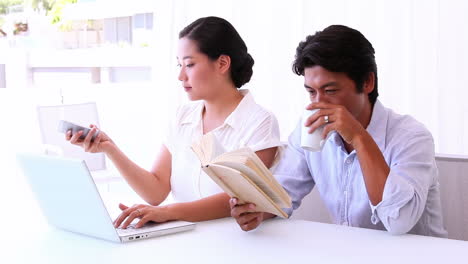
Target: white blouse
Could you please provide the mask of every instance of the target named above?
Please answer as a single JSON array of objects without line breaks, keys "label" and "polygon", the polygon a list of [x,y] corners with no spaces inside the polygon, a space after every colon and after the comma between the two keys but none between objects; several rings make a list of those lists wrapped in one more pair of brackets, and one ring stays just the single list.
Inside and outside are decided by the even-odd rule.
[{"label": "white blouse", "polygon": [[[191,149],[191,145],[199,140],[203,135],[202,114],[204,107],[203,101],[195,101],[181,107],[178,111],[175,119],[171,124],[164,143],[170,152],[172,156],[171,189],[174,199],[178,202],[187,202],[196,200],[222,192],[222,189],[207,175],[202,171],[200,162]],[[226,119],[222,125],[212,131],[227,152],[243,147],[249,147],[254,151],[280,146],[280,136],[278,123],[274,115],[256,103],[248,90],[240,90],[244,97],[236,108]]]}]

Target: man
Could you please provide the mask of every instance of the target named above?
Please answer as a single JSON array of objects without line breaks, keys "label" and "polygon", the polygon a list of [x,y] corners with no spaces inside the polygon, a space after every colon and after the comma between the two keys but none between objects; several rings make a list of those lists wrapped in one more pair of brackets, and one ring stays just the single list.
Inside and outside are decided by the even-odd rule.
[{"label": "man", "polygon": [[[377,78],[377,69],[372,44],[358,31],[341,25],[333,25],[306,38],[297,48],[293,69],[296,74],[304,76],[304,86],[310,97],[311,103],[306,109],[319,109],[316,113],[310,116],[305,124],[300,122],[289,138],[288,146],[273,173],[290,195],[293,201],[293,209],[298,208],[302,199],[316,186],[335,223],[352,226],[385,230],[393,234],[411,233],[431,236],[446,237],[448,233],[443,229],[437,170],[435,162],[433,139],[429,131],[412,117],[399,115],[386,108],[378,101]],[[274,216],[268,213],[256,212],[254,204],[237,205],[237,198],[231,199],[231,215],[235,218],[242,229],[246,231],[254,229],[264,220]],[[323,137],[328,137],[321,152],[311,152],[300,148],[302,126],[310,127],[309,133],[324,125]]]}]

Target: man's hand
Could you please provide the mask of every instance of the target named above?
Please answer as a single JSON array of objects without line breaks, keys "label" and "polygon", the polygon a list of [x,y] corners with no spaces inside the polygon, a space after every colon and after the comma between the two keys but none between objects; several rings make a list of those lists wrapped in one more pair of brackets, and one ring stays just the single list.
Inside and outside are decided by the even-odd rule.
[{"label": "man's hand", "polygon": [[[321,102],[309,104],[306,109],[310,110],[313,109],[320,109],[309,117],[304,125],[309,127],[309,133],[321,126],[325,124],[322,137],[324,138],[332,131],[336,131],[343,139],[347,143],[355,147],[353,143],[356,143],[357,139],[367,132],[363,126],[344,106]],[[328,119],[324,117],[328,115]]]},{"label": "man's hand", "polygon": [[255,205],[250,203],[246,204],[238,205],[238,198],[231,198],[229,202],[231,209],[231,216],[234,217],[242,230],[247,231],[253,230],[259,226],[263,220],[268,219],[274,217],[274,215],[269,213],[261,212],[257,212]]},{"label": "man's hand", "polygon": [[318,127],[325,124],[323,131],[323,137],[333,130],[339,134],[345,142],[346,151],[350,152],[356,150],[357,155],[368,195],[370,201],[372,205],[376,205],[382,201],[383,197],[383,193],[387,178],[390,172],[390,168],[378,146],[370,134],[366,131],[365,127],[369,124],[371,116],[363,117],[368,119],[360,120],[343,106],[322,102],[309,104],[306,109],[320,109],[306,120],[305,126],[310,126],[310,132]]}]

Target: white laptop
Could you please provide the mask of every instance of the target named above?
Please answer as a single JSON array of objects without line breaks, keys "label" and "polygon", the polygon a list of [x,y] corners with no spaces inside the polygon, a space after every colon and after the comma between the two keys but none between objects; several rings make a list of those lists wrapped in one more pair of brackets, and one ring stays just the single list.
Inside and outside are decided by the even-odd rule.
[{"label": "white laptop", "polygon": [[38,201],[43,212],[50,224],[61,229],[111,241],[116,242],[126,242],[149,238],[193,229],[196,224],[183,221],[173,221],[165,223],[151,223],[141,228],[116,229],[99,193],[88,169],[84,161],[75,159],[53,156],[30,154],[18,154],[17,159]]}]

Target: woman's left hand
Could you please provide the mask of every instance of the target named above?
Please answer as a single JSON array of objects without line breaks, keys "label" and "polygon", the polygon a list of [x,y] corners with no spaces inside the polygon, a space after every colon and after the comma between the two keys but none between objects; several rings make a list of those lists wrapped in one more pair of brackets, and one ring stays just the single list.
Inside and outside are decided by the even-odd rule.
[{"label": "woman's left hand", "polygon": [[114,227],[119,227],[124,229],[128,227],[136,217],[140,219],[134,228],[140,228],[145,224],[150,221],[161,223],[166,222],[173,219],[169,219],[168,208],[165,206],[156,206],[146,205],[140,204],[129,207],[123,204],[119,204],[119,207],[123,212],[118,216],[114,222]]}]

